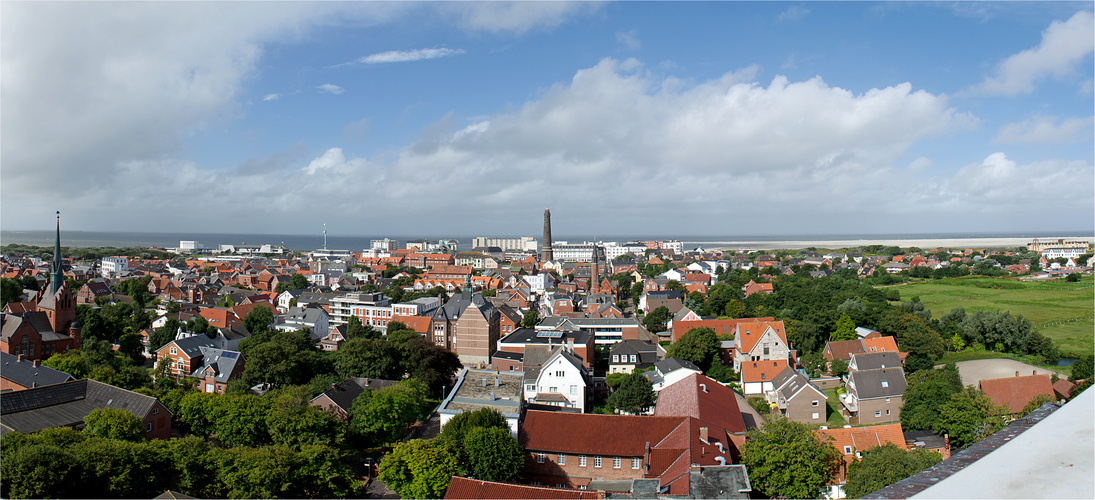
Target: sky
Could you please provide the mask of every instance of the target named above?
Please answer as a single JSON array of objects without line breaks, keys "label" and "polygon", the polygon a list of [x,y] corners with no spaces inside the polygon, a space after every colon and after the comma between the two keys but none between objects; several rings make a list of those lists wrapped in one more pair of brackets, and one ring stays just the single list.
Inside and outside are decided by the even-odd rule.
[{"label": "sky", "polygon": [[1095,231],[1094,24],[1091,2],[605,2],[363,2],[4,2],[0,6],[0,227],[6,230],[51,229],[60,209],[63,230],[318,234],[325,222],[331,234],[540,236],[544,208],[551,207],[554,234],[643,235],[795,235]]}]

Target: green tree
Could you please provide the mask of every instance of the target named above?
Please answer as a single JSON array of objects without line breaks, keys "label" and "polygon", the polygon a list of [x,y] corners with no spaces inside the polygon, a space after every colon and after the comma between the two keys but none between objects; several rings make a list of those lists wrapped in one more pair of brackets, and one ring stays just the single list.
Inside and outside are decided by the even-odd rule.
[{"label": "green tree", "polygon": [[961,390],[963,386],[960,376],[953,362],[941,369],[925,370],[916,372],[908,377],[906,390],[903,396],[903,403],[900,414],[901,423],[903,428],[909,430],[931,430],[939,419],[940,408],[950,400],[951,396]]},{"label": "green tree", "polygon": [[1075,382],[1086,379],[1091,379],[1095,370],[1095,355],[1091,354],[1087,354],[1077,359],[1072,365],[1071,370],[1070,381]]},{"label": "green tree", "polygon": [[835,377],[842,377],[848,373],[848,362],[840,358],[835,358],[829,362],[829,370],[831,374]]},{"label": "green tree", "polygon": [[250,311],[244,319],[244,325],[248,330],[252,336],[256,335],[260,335],[265,332],[270,330],[274,322],[274,316],[270,307],[266,305],[257,305]]},{"label": "green tree", "polygon": [[[83,486],[82,469],[80,462],[74,454],[60,446],[52,444],[30,444],[14,450],[4,449],[4,472],[0,479],[4,498],[63,498],[85,496],[87,491]],[[10,434],[4,437],[5,443],[10,440]]]},{"label": "green tree", "polygon": [[475,427],[504,429],[508,432],[509,425],[504,415],[492,408],[483,407],[477,410],[461,412],[448,421],[440,430],[439,438],[457,447],[461,446],[468,431]]},{"label": "green tree", "polygon": [[756,491],[765,496],[782,496],[792,498],[815,498],[819,490],[834,474],[839,468],[843,456],[832,445],[813,430],[812,426],[782,418],[772,418],[767,420],[760,429],[747,431],[747,442],[742,446],[741,461],[748,468],[750,481]]},{"label": "green tree", "polygon": [[689,330],[668,348],[666,352],[666,357],[675,358],[690,361],[704,371],[709,369],[720,348],[720,343],[713,329],[703,327],[697,327]]},{"label": "green tree", "polygon": [[[308,404],[308,399],[294,398],[288,395],[275,398],[270,413],[266,416],[265,424],[274,444],[296,446],[311,444],[327,446],[336,446],[340,444],[345,431],[345,426],[333,413],[324,411],[315,406]],[[305,389],[307,396],[311,397],[311,392]]]},{"label": "green tree", "polygon": [[145,433],[140,419],[128,411],[118,408],[102,408],[93,410],[83,419],[85,425],[84,432],[90,436],[111,439],[116,439],[136,442],[143,441]]},{"label": "green tree", "polygon": [[856,340],[858,336],[855,331],[856,326],[854,321],[852,320],[847,311],[843,311],[837,323],[837,327],[831,338],[832,341],[837,341]]},{"label": "green tree", "polygon": [[154,352],[177,337],[180,324],[178,320],[174,318],[168,318],[164,325],[153,330],[149,336],[149,351]]},{"label": "green tree", "polygon": [[539,320],[539,313],[537,309],[531,309],[525,312],[522,318],[520,325],[521,328],[530,329],[535,327]]},{"label": "green tree", "polygon": [[142,362],[144,357],[143,352],[144,348],[142,335],[135,333],[126,333],[118,341],[119,347],[118,352],[128,355],[132,359],[136,361]]},{"label": "green tree", "polygon": [[605,379],[605,383],[613,390],[617,389],[627,374],[620,372],[614,372],[606,375]]},{"label": "green tree", "polygon": [[81,491],[94,492],[96,496],[107,498],[150,498],[167,489],[169,476],[161,472],[170,469],[170,465],[165,458],[147,443],[137,443],[113,439],[91,438],[72,449],[85,470],[84,481],[80,482]]},{"label": "green tree", "polygon": [[466,471],[475,478],[486,481],[507,482],[515,480],[520,474],[526,458],[526,452],[510,434],[508,430],[495,427],[472,427],[467,433],[463,443]]},{"label": "green tree", "polygon": [[633,414],[645,413],[655,403],[656,395],[653,390],[651,382],[641,373],[631,373],[624,377],[619,386],[608,398],[607,403],[609,408]]},{"label": "green tree", "polygon": [[456,456],[440,441],[434,440],[412,440],[396,445],[393,450],[382,459],[378,478],[402,498],[442,498],[452,476],[463,475]]},{"label": "green tree", "polygon": [[405,434],[409,424],[419,418],[425,406],[428,389],[421,383],[410,380],[372,392],[366,391],[356,398],[350,409],[350,433],[375,443],[386,443],[397,441]]},{"label": "green tree", "polygon": [[1046,403],[1051,403],[1056,402],[1056,397],[1051,394],[1040,394],[1030,400],[1019,413],[1021,416],[1026,416]]},{"label": "green tree", "polygon": [[400,350],[385,339],[375,339],[357,338],[344,343],[334,355],[334,368],[341,377],[366,377],[392,380],[401,378],[404,372],[400,362]]},{"label": "green tree", "polygon": [[366,325],[362,324],[359,318],[351,315],[347,322],[347,340],[352,340],[358,338],[379,339],[381,334],[370,325]]},{"label": "green tree", "polygon": [[453,387],[454,376],[463,367],[457,355],[431,342],[415,332],[415,336],[402,347],[402,368],[410,377],[419,381],[426,385],[431,395],[437,395],[443,399],[445,389]]},{"label": "green tree", "polygon": [[297,290],[308,288],[309,284],[307,279],[303,274],[295,273],[290,278],[290,289]]},{"label": "green tree", "polygon": [[22,295],[23,288],[20,282],[14,279],[0,278],[0,305],[5,305],[12,302],[19,302]]},{"label": "green tree", "polygon": [[667,322],[673,317],[666,306],[660,306],[646,315],[642,322],[643,326],[651,333],[657,333],[665,331]]},{"label": "green tree", "polygon": [[42,362],[43,365],[71,375],[77,379],[86,378],[91,369],[83,358],[80,350],[70,350],[65,352],[54,354]]},{"label": "green tree", "polygon": [[925,449],[906,450],[891,443],[873,448],[862,453],[862,458],[855,461],[849,466],[845,491],[848,498],[857,498],[905,479],[941,461],[942,457],[939,453]]},{"label": "green tree", "polygon": [[938,434],[949,434],[953,446],[963,448],[988,436],[1003,427],[1003,420],[999,417],[1008,413],[1007,408],[994,405],[991,400],[979,390],[972,387],[967,387],[952,395],[950,400],[939,408],[939,419],[935,424],[933,430]]},{"label": "green tree", "polygon": [[270,443],[271,439],[266,416],[270,413],[271,405],[267,399],[251,395],[223,395],[214,400],[215,408],[219,406],[214,424],[217,439],[229,447],[240,446],[258,446]]}]

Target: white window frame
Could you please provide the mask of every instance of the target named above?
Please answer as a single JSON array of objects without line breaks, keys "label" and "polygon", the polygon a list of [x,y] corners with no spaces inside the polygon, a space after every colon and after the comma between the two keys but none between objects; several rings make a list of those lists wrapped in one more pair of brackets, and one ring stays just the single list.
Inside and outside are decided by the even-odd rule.
[{"label": "white window frame", "polygon": [[602,466],[602,457],[600,456],[595,456],[594,459],[594,465],[592,465],[596,468],[601,468]]},{"label": "white window frame", "polygon": [[539,452],[541,453],[537,453],[536,459],[537,463],[544,463],[545,461],[545,453]]},{"label": "white window frame", "polygon": [[620,469],[621,467],[622,461],[621,457],[613,457],[613,468],[616,469]]},{"label": "white window frame", "polygon": [[581,467],[586,467],[587,465],[587,456],[585,455],[579,455],[579,464],[577,464]]},{"label": "white window frame", "polygon": [[565,465],[566,463],[566,456],[567,455],[559,453],[557,457],[557,463],[560,465]]},{"label": "white window frame", "polygon": [[634,469],[639,469],[641,466],[641,459],[639,458],[632,458],[631,461],[631,468]]}]

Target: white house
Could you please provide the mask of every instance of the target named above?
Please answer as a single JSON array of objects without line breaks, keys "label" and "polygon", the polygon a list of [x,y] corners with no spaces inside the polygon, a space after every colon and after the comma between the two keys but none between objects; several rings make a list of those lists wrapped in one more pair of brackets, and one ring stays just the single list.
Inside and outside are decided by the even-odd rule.
[{"label": "white house", "polygon": [[309,330],[313,339],[321,339],[327,337],[329,331],[330,319],[327,313],[323,308],[314,307],[302,308],[295,305],[287,311],[284,318],[284,322],[275,326],[278,331],[295,331],[307,327]]},{"label": "white house", "polygon": [[688,361],[675,358],[667,358],[654,364],[654,369],[643,373],[644,376],[652,383],[654,391],[659,391],[668,386],[694,373],[702,375],[702,371],[695,365]]},{"label": "white house", "polygon": [[524,400],[533,403],[577,409],[584,413],[588,406],[589,392],[589,375],[580,359],[563,345],[554,349],[540,367],[538,371],[526,365],[525,374]]}]

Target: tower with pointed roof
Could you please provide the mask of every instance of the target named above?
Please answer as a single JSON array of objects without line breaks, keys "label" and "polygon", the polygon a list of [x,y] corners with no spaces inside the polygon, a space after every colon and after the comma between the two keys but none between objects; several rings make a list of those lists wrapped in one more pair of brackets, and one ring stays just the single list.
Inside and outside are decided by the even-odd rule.
[{"label": "tower with pointed roof", "polygon": [[0,349],[4,352],[32,360],[44,360],[56,353],[61,353],[71,349],[79,349],[81,345],[81,328],[76,316],[76,305],[74,296],[64,276],[63,262],[61,254],[58,211],[57,238],[55,244],[50,280],[46,289],[42,292],[34,310],[13,314],[5,314],[0,329]]},{"label": "tower with pointed roof", "polygon": [[75,306],[75,299],[64,277],[63,261],[61,253],[59,223],[59,212],[57,212],[57,225],[55,245],[53,255],[53,261],[50,267],[50,279],[47,290],[42,294],[37,305],[38,310],[46,313],[54,332],[66,333],[76,321]]}]

